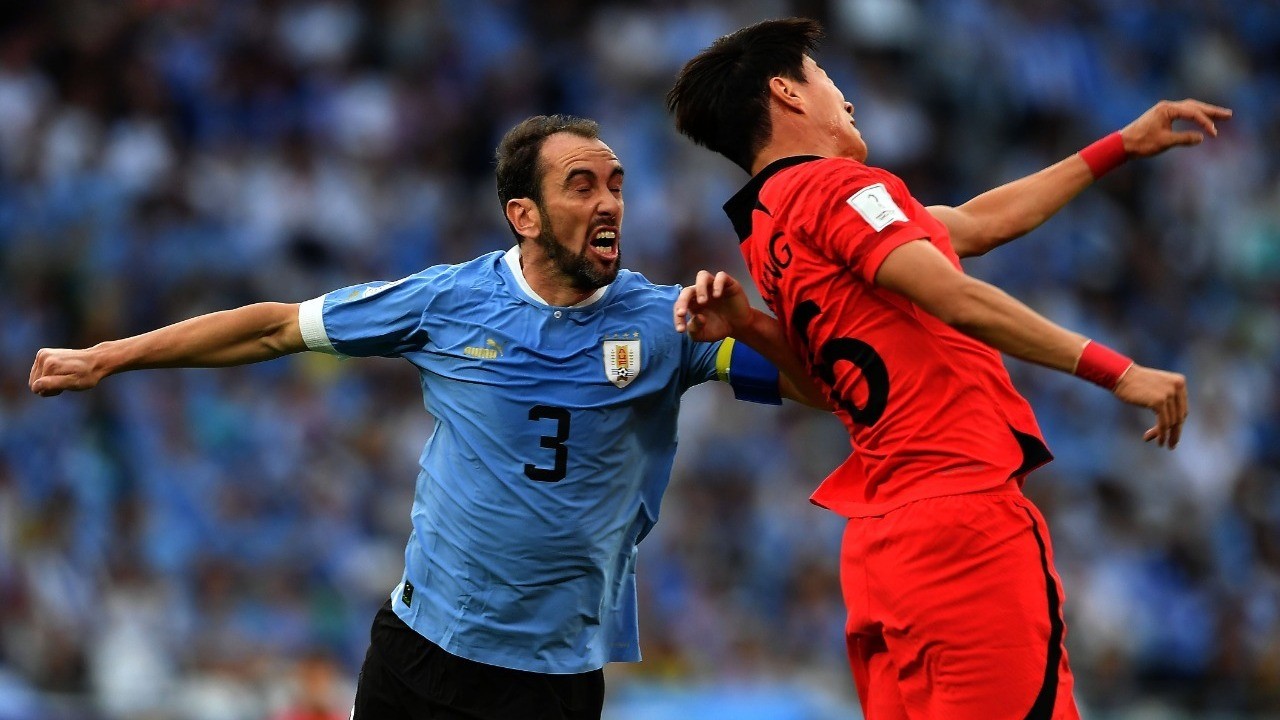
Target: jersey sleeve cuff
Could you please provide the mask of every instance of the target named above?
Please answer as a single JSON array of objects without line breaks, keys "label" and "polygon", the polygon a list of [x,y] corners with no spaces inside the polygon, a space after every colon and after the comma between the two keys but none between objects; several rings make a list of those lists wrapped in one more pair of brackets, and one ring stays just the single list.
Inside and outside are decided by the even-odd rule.
[{"label": "jersey sleeve cuff", "polygon": [[323,312],[324,295],[302,302],[299,307],[299,328],[305,345],[310,350],[336,355],[341,355],[333,346],[326,332],[323,321]]}]

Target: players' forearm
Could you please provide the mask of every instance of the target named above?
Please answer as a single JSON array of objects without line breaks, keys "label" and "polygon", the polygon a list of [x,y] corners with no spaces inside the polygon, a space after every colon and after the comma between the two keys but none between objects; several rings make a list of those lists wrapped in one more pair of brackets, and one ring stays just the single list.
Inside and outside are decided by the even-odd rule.
[{"label": "players' forearm", "polygon": [[245,364],[268,360],[305,349],[298,323],[298,305],[279,303],[259,303],[234,309],[206,314],[136,336],[102,343],[92,349],[103,371],[103,376],[139,369],[179,367],[216,367]]},{"label": "players' forearm", "polygon": [[783,397],[821,409],[830,409],[825,396],[809,376],[803,364],[786,340],[782,327],[775,318],[752,307],[750,321],[739,328],[735,328],[734,337],[757,351],[776,366],[780,373],[780,390]]},{"label": "players' forearm", "polygon": [[1069,373],[1073,371],[1086,340],[1084,336],[1062,328],[996,287],[970,278],[963,286],[960,294],[945,308],[934,313],[948,325],[1005,353],[1023,360]]},{"label": "players' forearm", "polygon": [[962,332],[1015,357],[1068,372],[1073,370],[1085,342],[1084,337],[1061,328],[994,286],[963,274],[952,265],[950,260],[928,241],[921,240],[903,244],[891,251],[882,263],[875,277],[876,284],[901,295],[929,314]]},{"label": "players' forearm", "polygon": [[1094,178],[1089,167],[1078,153],[1038,172],[992,189],[955,208],[932,206],[928,210],[951,230],[953,248],[960,257],[981,255],[1005,243],[1022,236],[1041,225],[1092,183]]},{"label": "players' forearm", "polygon": [[[1179,101],[1161,101],[1121,130],[1098,140],[1072,156],[1042,171],[991,190],[956,208],[940,207],[928,208],[932,214],[947,225],[952,235],[953,248],[961,257],[982,254],[1039,226],[1097,178],[1132,157],[1148,157],[1178,146],[1199,144],[1208,135],[1217,136],[1216,121],[1230,119],[1232,110],[1191,99]],[[1179,131],[1172,127],[1178,119],[1199,125],[1199,130]]]}]

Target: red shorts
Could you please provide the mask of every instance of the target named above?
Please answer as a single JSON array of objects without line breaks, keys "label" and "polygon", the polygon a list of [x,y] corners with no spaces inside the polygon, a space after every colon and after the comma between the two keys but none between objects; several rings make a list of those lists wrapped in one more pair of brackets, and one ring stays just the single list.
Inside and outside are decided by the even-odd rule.
[{"label": "red shorts", "polygon": [[881,516],[850,519],[844,534],[841,569],[843,594],[849,612],[846,632],[849,657],[864,715],[870,720],[929,718],[933,720],[1076,719],[1080,716],[1072,695],[1073,682],[1064,645],[1063,592],[1056,572],[1046,524],[1040,513],[1012,482],[998,490],[914,501]]}]

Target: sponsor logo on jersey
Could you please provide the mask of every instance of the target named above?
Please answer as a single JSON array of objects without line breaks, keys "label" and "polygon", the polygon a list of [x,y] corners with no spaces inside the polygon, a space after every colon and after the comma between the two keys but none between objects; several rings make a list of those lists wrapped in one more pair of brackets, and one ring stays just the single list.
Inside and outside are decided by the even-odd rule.
[{"label": "sponsor logo on jersey", "polygon": [[603,345],[604,368],[607,377],[617,388],[625,388],[637,377],[641,369],[641,343],[638,331],[607,335],[604,340]]},{"label": "sponsor logo on jersey", "polygon": [[501,344],[490,338],[485,340],[485,345],[481,347],[475,346],[466,346],[463,351],[465,356],[481,359],[495,359],[503,354],[503,350]]}]

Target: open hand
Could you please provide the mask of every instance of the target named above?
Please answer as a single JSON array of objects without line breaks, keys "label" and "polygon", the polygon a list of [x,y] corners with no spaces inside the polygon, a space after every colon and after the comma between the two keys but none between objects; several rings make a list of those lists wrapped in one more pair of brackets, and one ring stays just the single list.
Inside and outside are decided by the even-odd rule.
[{"label": "open hand", "polygon": [[1167,447],[1172,450],[1178,444],[1183,426],[1188,415],[1186,380],[1181,374],[1144,367],[1134,364],[1123,376],[1113,391],[1116,396],[1125,402],[1150,409],[1156,414],[1156,424],[1144,433],[1144,441],[1156,440],[1158,445]]},{"label": "open hand", "polygon": [[[1202,142],[1206,133],[1214,137],[1218,134],[1215,122],[1227,120],[1232,116],[1232,110],[1192,99],[1185,99],[1180,101],[1162,100],[1120,131],[1125,150],[1132,157],[1147,157],[1161,153],[1172,147],[1187,145],[1196,145]],[[1198,125],[1200,130],[1175,131],[1172,126],[1176,120],[1186,120]]]},{"label": "open hand", "polygon": [[752,311],[749,301],[741,285],[730,275],[722,271],[715,274],[703,270],[698,272],[693,284],[682,289],[673,308],[675,330],[687,333],[693,340],[705,342],[717,341],[732,335],[751,321]]}]

